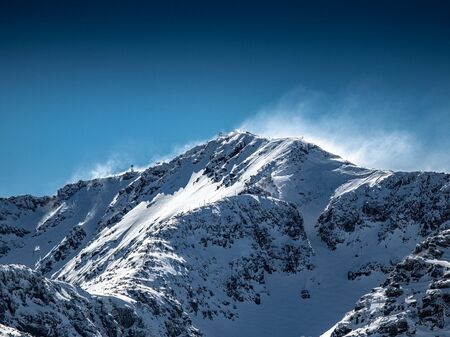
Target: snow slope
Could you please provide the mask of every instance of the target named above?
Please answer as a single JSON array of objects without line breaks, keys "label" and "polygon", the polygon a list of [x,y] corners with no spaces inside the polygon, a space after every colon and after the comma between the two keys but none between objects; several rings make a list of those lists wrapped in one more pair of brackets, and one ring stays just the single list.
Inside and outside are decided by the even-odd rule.
[{"label": "snow slope", "polygon": [[[97,306],[99,299],[112,301],[117,309],[113,330],[94,330],[101,335],[187,336],[205,335],[210,336],[318,336],[328,330],[352,307],[359,297],[385,280],[389,272],[423,239],[448,227],[450,215],[450,175],[434,173],[401,173],[360,168],[313,145],[296,138],[268,139],[244,132],[233,132],[197,146],[168,162],[159,164],[143,171],[66,185],[55,196],[39,198],[24,196],[0,199],[0,264],[26,264],[27,273],[44,284],[73,289],[73,298],[84,298],[76,308],[89,311]],[[20,318],[6,307],[0,310],[0,324],[27,332],[20,324]],[[137,329],[131,330],[118,321],[122,314],[128,317],[136,314]],[[32,292],[29,310],[36,316],[49,305],[34,300]],[[92,313],[93,317],[111,316],[112,306],[106,306],[104,311]],[[63,309],[61,322],[73,322],[70,310]],[[68,323],[65,331],[74,336],[82,335]],[[4,266],[11,275],[17,275],[17,266]],[[65,306],[59,300],[51,308]]]}]

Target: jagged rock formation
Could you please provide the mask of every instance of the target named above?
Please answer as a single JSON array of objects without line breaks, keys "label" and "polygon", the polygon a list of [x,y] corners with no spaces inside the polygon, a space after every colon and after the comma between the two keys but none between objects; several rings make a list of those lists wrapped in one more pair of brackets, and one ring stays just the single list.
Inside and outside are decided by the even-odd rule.
[{"label": "jagged rock formation", "polygon": [[335,327],[330,335],[331,337],[372,336],[445,336],[449,334],[450,328],[449,318],[450,314],[450,230],[446,230],[435,236],[430,237],[416,247],[413,253],[397,264],[392,272],[382,286],[373,289],[371,293],[363,296],[356,304],[355,308]]},{"label": "jagged rock formation", "polygon": [[338,244],[351,244],[361,239],[360,235],[371,228],[376,228],[377,241],[386,240],[397,232],[401,241],[408,241],[413,236],[419,235],[425,237],[437,232],[444,227],[450,228],[450,175],[426,172],[422,173],[413,172],[407,173],[388,173],[371,181],[359,185],[352,182],[342,187],[325,211],[318,220],[319,231],[320,237],[334,250]]}]

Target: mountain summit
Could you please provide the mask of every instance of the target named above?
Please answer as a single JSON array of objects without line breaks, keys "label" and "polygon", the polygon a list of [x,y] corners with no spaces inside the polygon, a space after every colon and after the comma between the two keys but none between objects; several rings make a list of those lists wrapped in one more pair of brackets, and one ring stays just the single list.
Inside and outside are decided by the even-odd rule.
[{"label": "mountain summit", "polygon": [[298,138],[267,139],[245,132],[232,132],[195,147],[168,162],[158,164],[145,170],[65,185],[53,197],[18,196],[0,200],[0,330],[5,334],[31,336],[332,336],[444,336],[450,330],[450,286],[446,287],[450,265],[447,240],[450,223],[450,175],[430,172],[396,172],[361,168]]}]

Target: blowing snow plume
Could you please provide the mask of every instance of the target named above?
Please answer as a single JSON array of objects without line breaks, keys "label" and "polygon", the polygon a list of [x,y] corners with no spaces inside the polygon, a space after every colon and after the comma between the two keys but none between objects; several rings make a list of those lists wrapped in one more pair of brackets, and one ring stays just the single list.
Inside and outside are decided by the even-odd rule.
[{"label": "blowing snow plume", "polygon": [[244,121],[239,128],[271,138],[301,136],[307,141],[314,143],[331,152],[362,166],[398,170],[425,170],[448,171],[450,164],[450,159],[446,150],[448,139],[444,136],[434,142],[433,146],[423,143],[421,133],[429,121],[425,119],[420,121],[409,121],[416,126],[410,128],[408,132],[400,126],[405,118],[407,107],[398,101],[382,101],[375,93],[369,95],[365,92],[356,90],[334,97],[321,92],[317,92],[304,89],[297,89],[287,94],[275,103],[262,109],[255,115]]}]

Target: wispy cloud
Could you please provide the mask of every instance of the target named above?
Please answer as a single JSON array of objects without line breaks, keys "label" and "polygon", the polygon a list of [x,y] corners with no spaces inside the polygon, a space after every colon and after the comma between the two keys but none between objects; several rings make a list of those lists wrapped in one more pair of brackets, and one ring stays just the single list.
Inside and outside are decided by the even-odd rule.
[{"label": "wispy cloud", "polygon": [[144,167],[147,167],[153,165],[159,162],[167,162],[184,153],[194,147],[201,144],[205,143],[207,140],[194,140],[181,145],[177,145],[173,146],[172,150],[165,154],[158,154],[153,156],[149,164]]},{"label": "wispy cloud", "polygon": [[111,176],[123,173],[130,169],[130,165],[134,163],[133,168],[136,171],[142,171],[161,162],[166,162],[185,152],[195,146],[206,142],[206,140],[199,141],[190,141],[181,145],[175,145],[167,154],[156,154],[150,157],[152,158],[147,163],[141,164],[135,162],[129,154],[121,153],[116,153],[110,156],[104,161],[94,163],[79,167],[67,182],[72,182],[80,180],[87,180]]},{"label": "wispy cloud", "polygon": [[119,154],[114,154],[104,161],[95,163],[78,168],[69,180],[69,182],[72,182],[80,180],[85,180],[111,176],[123,172],[129,168],[128,164],[130,161],[125,158],[126,156]]},{"label": "wispy cloud", "polygon": [[402,107],[394,103],[389,103],[372,99],[367,100],[354,92],[344,94],[337,98],[332,98],[320,92],[315,92],[302,89],[297,89],[287,94],[274,104],[263,109],[254,116],[248,119],[241,124],[240,128],[269,137],[277,137],[302,136],[305,140],[316,144],[328,151],[339,155],[344,158],[362,166],[398,170],[427,170],[448,171],[449,158],[448,153],[444,148],[430,148],[424,145],[420,136],[412,131],[396,127],[392,116]]}]

